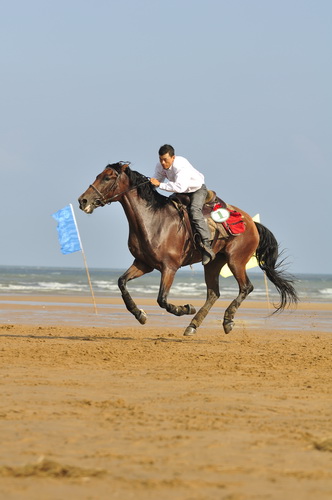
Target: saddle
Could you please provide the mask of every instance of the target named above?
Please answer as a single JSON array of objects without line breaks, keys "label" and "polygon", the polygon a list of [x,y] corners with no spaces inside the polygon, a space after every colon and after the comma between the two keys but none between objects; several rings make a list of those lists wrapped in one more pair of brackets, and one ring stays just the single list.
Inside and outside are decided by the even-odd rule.
[{"label": "saddle", "polygon": [[[219,235],[224,238],[230,236],[228,235],[234,236],[238,235],[245,231],[246,227],[241,213],[237,211],[230,205],[225,202],[216,195],[215,191],[208,190],[205,202],[202,209],[203,215],[207,221],[211,233],[212,239],[216,239],[216,232],[219,231]],[[182,207],[187,210],[190,204],[190,196],[185,193],[173,193],[169,198],[174,204],[178,210]],[[224,208],[228,210],[230,214],[227,220],[223,222],[215,222],[211,216],[212,212],[219,208]]]}]

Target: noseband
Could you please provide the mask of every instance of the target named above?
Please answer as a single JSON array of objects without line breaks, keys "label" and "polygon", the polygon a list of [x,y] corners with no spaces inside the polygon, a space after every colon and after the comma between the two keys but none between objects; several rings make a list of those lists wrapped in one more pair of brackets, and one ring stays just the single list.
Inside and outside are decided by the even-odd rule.
[{"label": "noseband", "polygon": [[[110,204],[114,199],[121,195],[147,183],[150,182],[150,178],[145,178],[148,179],[143,182],[129,188],[113,196],[108,199],[106,199],[105,195],[100,192],[93,184],[90,184],[89,188],[90,187],[98,194],[100,203],[101,206],[105,206],[106,204]],[[116,174],[116,178],[110,188],[109,191],[114,189],[117,185],[119,180],[120,174],[113,169],[112,169]],[[107,167],[110,168],[112,167]]]}]

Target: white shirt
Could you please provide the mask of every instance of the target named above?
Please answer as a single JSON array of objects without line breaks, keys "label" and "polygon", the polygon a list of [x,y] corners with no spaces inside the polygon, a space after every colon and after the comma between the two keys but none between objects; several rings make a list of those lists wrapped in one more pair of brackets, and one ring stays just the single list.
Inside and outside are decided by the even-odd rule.
[{"label": "white shirt", "polygon": [[[173,163],[169,169],[163,169],[163,168],[159,161],[156,166],[154,176],[160,183],[159,188],[166,191],[180,193],[189,193],[197,191],[204,183],[204,175],[194,168],[186,158],[179,156],[175,156]],[[166,178],[168,182],[163,182]]]}]

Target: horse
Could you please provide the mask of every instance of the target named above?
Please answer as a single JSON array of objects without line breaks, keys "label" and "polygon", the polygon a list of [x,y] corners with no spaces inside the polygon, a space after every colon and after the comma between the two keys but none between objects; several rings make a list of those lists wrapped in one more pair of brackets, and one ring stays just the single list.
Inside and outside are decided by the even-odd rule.
[{"label": "horse", "polygon": [[239,234],[213,240],[213,249],[216,255],[214,259],[204,266],[204,275],[207,292],[205,304],[196,312],[192,304],[176,305],[168,302],[168,297],[175,275],[179,268],[202,261],[202,253],[195,241],[187,209],[179,210],[169,197],[161,195],[151,183],[149,178],[130,168],[130,162],[118,162],[106,166],[84,193],[78,198],[79,206],[86,214],[92,214],[95,209],[119,201],[123,208],[129,224],[129,232],[128,247],[134,258],[132,265],[119,277],[118,284],[124,303],[128,311],[133,314],[140,324],[145,324],[147,320],[146,311],[138,308],[127,288],[128,281],[138,278],[157,269],[161,274],[160,286],[157,301],[158,305],[175,316],[195,315],[183,333],[186,337],[194,335],[213,305],[220,296],[219,279],[221,269],[227,263],[237,282],[239,289],[238,295],[225,310],[223,321],[223,331],[227,334],[234,328],[234,315],[243,301],[254,289],[246,273],[246,265],[250,258],[255,254],[259,266],[278,291],[280,302],[274,306],[275,312],[283,310],[291,305],[296,305],[298,298],[294,285],[294,278],[285,272],[284,259],[280,261],[279,244],[271,231],[261,224],[255,221],[245,212],[235,207],[231,207],[241,212],[245,225],[245,231]]}]

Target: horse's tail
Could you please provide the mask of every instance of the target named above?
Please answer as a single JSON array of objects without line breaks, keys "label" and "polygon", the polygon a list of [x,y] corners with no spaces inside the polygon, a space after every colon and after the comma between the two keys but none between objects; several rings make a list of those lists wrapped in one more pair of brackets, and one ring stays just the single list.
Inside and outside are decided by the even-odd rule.
[{"label": "horse's tail", "polygon": [[258,247],[255,254],[260,268],[265,272],[267,277],[275,286],[280,295],[280,302],[276,307],[276,312],[281,311],[286,307],[292,304],[297,304],[298,300],[297,293],[293,285],[295,280],[293,276],[285,273],[283,267],[284,259],[277,263],[277,261],[280,256],[278,243],[272,232],[260,223],[255,222],[260,238]]}]

